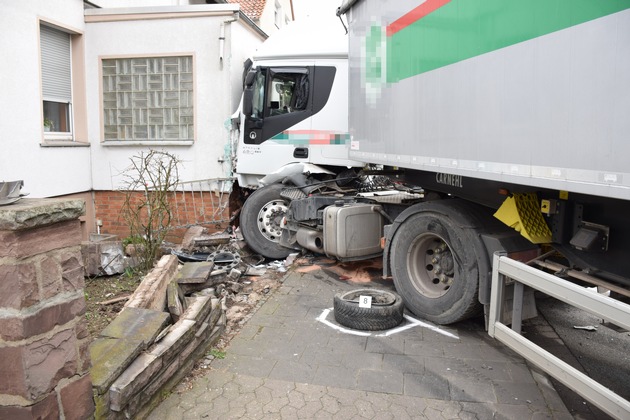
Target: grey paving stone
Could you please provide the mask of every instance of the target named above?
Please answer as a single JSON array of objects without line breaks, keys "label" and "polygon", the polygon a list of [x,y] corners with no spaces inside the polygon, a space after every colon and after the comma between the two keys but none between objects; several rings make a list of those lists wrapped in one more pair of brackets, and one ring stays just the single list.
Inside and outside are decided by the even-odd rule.
[{"label": "grey paving stone", "polygon": [[247,356],[255,357],[260,355],[261,347],[253,340],[243,339],[239,337],[235,337],[231,342],[228,351],[229,353]]},{"label": "grey paving stone", "polygon": [[359,370],[357,377],[357,388],[363,390],[368,391],[389,393],[396,394],[403,394],[403,374],[399,372],[386,371],[382,370]]},{"label": "grey paving stone", "polygon": [[260,328],[261,327],[251,324],[248,323],[241,328],[238,334],[238,336],[242,339],[246,339],[250,340],[259,332]]},{"label": "grey paving stone", "polygon": [[257,334],[253,338],[254,341],[263,341],[272,345],[274,345],[278,342],[286,342],[290,341],[295,332],[294,328],[290,328],[278,326],[263,326],[259,328]]},{"label": "grey paving stone", "polygon": [[328,342],[331,337],[330,329],[322,324],[318,323],[309,328],[300,329],[296,329],[295,333],[292,338],[291,341],[314,345],[325,346]]},{"label": "grey paving stone", "polygon": [[444,346],[444,356],[462,359],[473,359],[493,361],[510,361],[515,360],[514,354],[510,352],[509,353],[507,348],[496,348],[483,344],[459,343],[450,343]]},{"label": "grey paving stone", "polygon": [[497,399],[494,393],[494,389],[492,383],[484,380],[470,380],[458,379],[449,381],[450,385],[450,399],[454,401],[462,401],[481,402],[496,403]]},{"label": "grey paving stone", "polygon": [[359,370],[360,369],[365,369],[378,370],[382,369],[383,363],[383,355],[380,353],[355,353],[351,354],[344,354],[343,361],[343,365],[347,367],[347,368]]},{"label": "grey paving stone", "polygon": [[240,355],[237,357],[233,355],[227,355],[226,359],[220,360],[215,359],[212,363],[212,368],[219,369],[223,368],[232,373],[235,373],[243,375],[249,375],[257,377],[267,377],[275,365],[278,360],[260,357],[252,357]]},{"label": "grey paving stone", "polygon": [[404,354],[405,341],[400,339],[389,337],[372,337],[372,336],[367,338],[366,351],[371,353],[392,354]]},{"label": "grey paving stone", "polygon": [[511,372],[512,363],[508,362],[503,362],[480,360],[465,359],[465,362],[468,367],[476,372],[476,377],[484,378],[488,381],[503,380],[508,380],[512,379]]},{"label": "grey paving stone", "polygon": [[273,327],[291,327],[294,318],[279,315],[275,314],[270,315],[257,312],[246,322],[254,326]]},{"label": "grey paving stone", "polygon": [[312,383],[318,385],[340,387],[351,389],[355,389],[357,385],[356,371],[352,369],[348,369],[340,366],[318,365],[317,370],[312,380]]},{"label": "grey paving stone", "polygon": [[260,308],[258,312],[261,314],[268,315],[273,315],[277,311],[280,306],[280,303],[273,301],[275,302],[267,302]]},{"label": "grey paving stone", "polygon": [[300,363],[303,363],[311,365],[341,366],[343,366],[345,354],[333,348],[326,346],[322,346],[315,344],[309,344],[300,357]]},{"label": "grey paving stone", "polygon": [[427,398],[432,398],[444,400],[450,400],[449,382],[444,377],[434,374],[431,372],[427,371],[423,374],[404,374],[404,395]]},{"label": "grey paving stone", "polygon": [[362,352],[366,351],[368,338],[360,336],[340,333],[331,335],[327,345],[329,347],[340,353],[351,353]]},{"label": "grey paving stone", "polygon": [[460,360],[453,358],[441,357],[437,358],[431,357],[427,357],[424,359],[425,369],[428,372],[438,376],[451,378],[458,377],[466,379],[477,375],[475,371],[470,367],[466,365],[465,361]]},{"label": "grey paving stone", "polygon": [[546,406],[546,403],[536,383],[521,383],[502,381],[495,381],[493,384],[495,388],[495,392],[498,402],[502,403],[519,405],[523,404],[537,406]]},{"label": "grey paving stone", "polygon": [[324,291],[313,295],[304,295],[299,298],[298,303],[303,306],[311,308],[318,308],[322,309],[332,307],[334,299],[334,293]]},{"label": "grey paving stone", "polygon": [[312,380],[317,370],[317,366],[312,366],[295,362],[296,361],[279,360],[274,367],[268,376],[269,378],[296,382],[308,382]]},{"label": "grey paving stone", "polygon": [[425,340],[411,339],[405,339],[404,354],[413,355],[429,356],[436,357],[440,357],[444,355],[443,346],[439,344],[437,345],[433,342]]},{"label": "grey paving stone", "polygon": [[391,354],[384,354],[383,359],[382,366],[384,370],[391,370],[403,373],[412,373],[421,374],[425,371],[424,358],[419,356]]},{"label": "grey paving stone", "polygon": [[294,341],[285,343],[279,342],[275,343],[275,345],[270,345],[267,343],[260,343],[259,346],[261,350],[259,354],[261,357],[279,360],[289,360],[298,361],[301,357],[308,345],[307,343],[299,342],[292,342]]},{"label": "grey paving stone", "polygon": [[508,369],[510,373],[510,377],[511,381],[518,383],[533,383],[534,381],[531,371],[527,365],[524,361],[517,362],[508,364]]},{"label": "grey paving stone", "polygon": [[297,319],[304,318],[308,317],[309,311],[312,308],[308,307],[299,305],[295,305],[281,306],[276,311],[274,315],[289,317]]}]

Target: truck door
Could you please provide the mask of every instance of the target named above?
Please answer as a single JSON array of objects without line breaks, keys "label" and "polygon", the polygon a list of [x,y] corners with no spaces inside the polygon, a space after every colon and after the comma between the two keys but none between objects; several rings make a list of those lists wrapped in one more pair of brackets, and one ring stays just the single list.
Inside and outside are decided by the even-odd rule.
[{"label": "truck door", "polygon": [[259,145],[285,130],[303,121],[313,115],[312,84],[311,79],[314,72],[313,67],[306,67],[258,68],[253,75],[247,77],[244,100],[244,111],[245,115],[244,128],[244,143]]}]

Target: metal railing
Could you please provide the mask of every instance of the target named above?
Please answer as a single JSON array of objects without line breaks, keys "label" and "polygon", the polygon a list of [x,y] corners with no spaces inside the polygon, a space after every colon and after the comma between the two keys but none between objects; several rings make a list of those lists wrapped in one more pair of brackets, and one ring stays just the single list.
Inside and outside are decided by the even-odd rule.
[{"label": "metal railing", "polygon": [[[584,288],[497,253],[494,257],[488,333],[492,337],[500,341],[545,372],[573,390],[606,413],[616,418],[630,418],[630,402],[525,338],[520,334],[523,290],[526,285],[550,296],[591,313],[620,327],[630,330],[630,306],[608,297],[589,291]],[[501,322],[502,306],[505,289],[505,278],[514,279],[514,296],[511,329]]]},{"label": "metal railing", "polygon": [[172,218],[169,229],[174,229],[187,228],[197,225],[209,225],[225,223],[229,221],[229,196],[233,186],[234,178],[215,178],[211,179],[182,182],[179,182],[173,192],[172,205]]}]

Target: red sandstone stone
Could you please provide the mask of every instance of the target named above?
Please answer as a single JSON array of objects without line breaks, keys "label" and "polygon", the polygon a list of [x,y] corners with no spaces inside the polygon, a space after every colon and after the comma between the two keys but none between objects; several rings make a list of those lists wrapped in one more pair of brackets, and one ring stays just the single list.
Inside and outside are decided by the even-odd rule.
[{"label": "red sandstone stone", "polygon": [[73,377],[77,372],[77,363],[78,355],[76,349],[76,340],[73,329],[65,330],[59,332],[49,339],[45,338],[35,341],[25,346],[23,352],[24,368],[26,372],[26,383],[30,399],[36,399],[53,390],[61,379]]},{"label": "red sandstone stone", "polygon": [[57,325],[63,325],[71,321],[78,316],[84,315],[86,307],[84,297],[80,296],[70,301],[57,305],[46,307],[34,314],[23,319],[23,329],[22,333],[24,338],[30,337],[50,331]]},{"label": "red sandstone stone", "polygon": [[0,318],[0,339],[8,341],[14,341],[22,339],[24,335],[23,332],[23,326],[22,319],[15,317],[10,317],[8,318]]},{"label": "red sandstone stone", "polygon": [[63,271],[62,274],[63,291],[69,291],[71,292],[79,290],[83,290],[85,286],[84,281],[84,268],[82,266],[75,268]]},{"label": "red sandstone stone", "polygon": [[41,299],[44,300],[49,299],[61,292],[61,268],[56,259],[50,256],[47,256],[42,260],[40,264],[42,287]]},{"label": "red sandstone stone", "polygon": [[81,374],[87,373],[91,369],[90,346],[91,342],[89,340],[85,340],[79,344],[78,372]]},{"label": "red sandstone stone", "polygon": [[52,393],[40,401],[32,405],[24,407],[18,406],[0,406],[0,419],[22,420],[45,419],[59,419],[59,409],[57,401],[56,394]]},{"label": "red sandstone stone", "polygon": [[0,256],[19,258],[23,258],[51,251],[68,247],[75,246],[81,242],[81,232],[80,221],[78,220],[71,220],[51,225],[16,231],[10,231],[0,230]]},{"label": "red sandstone stone", "polygon": [[86,419],[91,417],[95,409],[94,402],[92,396],[92,385],[89,374],[66,385],[60,392],[62,408],[63,413],[66,419]]},{"label": "red sandstone stone", "polygon": [[[0,347],[0,372],[2,372],[2,378],[0,381],[0,394],[17,395],[27,398],[26,382],[25,381],[22,347]],[[1,414],[0,418],[5,418]]]},{"label": "red sandstone stone", "polygon": [[7,308],[20,309],[31,306],[39,301],[39,295],[36,277],[36,269],[33,263],[24,263],[6,264],[0,265],[0,308]]},{"label": "red sandstone stone", "polygon": [[63,291],[76,291],[84,288],[84,272],[83,261],[80,248],[63,252],[60,256],[60,261],[62,273]]}]

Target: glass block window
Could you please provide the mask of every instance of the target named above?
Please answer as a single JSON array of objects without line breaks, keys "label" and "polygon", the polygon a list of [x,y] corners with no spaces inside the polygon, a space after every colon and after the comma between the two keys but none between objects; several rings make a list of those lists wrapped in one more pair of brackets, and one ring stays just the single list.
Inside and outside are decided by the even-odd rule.
[{"label": "glass block window", "polygon": [[131,141],[193,141],[194,127],[193,96],[193,68],[191,55],[180,57],[160,57],[109,59],[102,59],[104,130],[104,140]]}]

